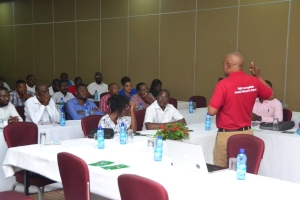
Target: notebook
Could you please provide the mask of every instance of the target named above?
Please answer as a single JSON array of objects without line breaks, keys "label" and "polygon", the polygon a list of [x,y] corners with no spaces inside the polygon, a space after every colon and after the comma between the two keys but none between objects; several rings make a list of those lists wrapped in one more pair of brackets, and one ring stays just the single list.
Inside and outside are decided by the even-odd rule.
[{"label": "notebook", "polygon": [[170,155],[172,161],[172,165],[175,167],[183,168],[189,170],[199,170],[199,172],[204,173],[208,173],[208,171],[204,156],[202,150],[201,145],[186,143],[180,141],[172,140],[166,140],[168,151]]}]

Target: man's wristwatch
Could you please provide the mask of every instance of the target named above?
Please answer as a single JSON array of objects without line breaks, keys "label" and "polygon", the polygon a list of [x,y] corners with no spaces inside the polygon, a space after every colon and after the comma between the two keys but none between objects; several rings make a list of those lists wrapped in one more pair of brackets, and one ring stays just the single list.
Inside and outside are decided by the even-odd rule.
[{"label": "man's wristwatch", "polygon": [[261,116],[257,116],[257,121],[261,121],[262,119],[262,117]]}]

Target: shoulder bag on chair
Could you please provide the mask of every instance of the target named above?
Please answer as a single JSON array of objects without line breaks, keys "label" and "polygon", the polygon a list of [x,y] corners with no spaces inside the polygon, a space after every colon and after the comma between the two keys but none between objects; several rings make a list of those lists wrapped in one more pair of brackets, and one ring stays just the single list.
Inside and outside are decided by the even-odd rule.
[{"label": "shoulder bag on chair", "polygon": [[[283,131],[287,130],[292,129],[295,125],[294,121],[283,121],[278,123],[279,131]],[[271,130],[273,130],[273,123],[269,123],[263,122],[261,123],[260,124],[260,129]]]}]

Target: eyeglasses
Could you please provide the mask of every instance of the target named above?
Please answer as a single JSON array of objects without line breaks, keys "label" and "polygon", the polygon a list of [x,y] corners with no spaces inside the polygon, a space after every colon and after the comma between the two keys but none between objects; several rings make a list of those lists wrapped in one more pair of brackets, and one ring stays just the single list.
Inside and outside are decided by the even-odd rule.
[{"label": "eyeglasses", "polygon": [[102,76],[94,76],[97,78],[102,78]]},{"label": "eyeglasses", "polygon": [[169,98],[161,96],[157,97],[158,100],[164,100],[168,101],[169,99]]}]

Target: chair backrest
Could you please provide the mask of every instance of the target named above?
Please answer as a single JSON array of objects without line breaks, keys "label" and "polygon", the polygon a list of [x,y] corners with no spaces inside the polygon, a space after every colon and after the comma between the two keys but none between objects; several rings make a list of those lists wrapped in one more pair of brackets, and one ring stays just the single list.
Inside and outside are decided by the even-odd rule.
[{"label": "chair backrest", "polygon": [[131,200],[135,199],[142,200],[168,200],[168,194],[165,188],[160,184],[154,181],[137,175],[129,174],[123,174],[118,177],[118,184],[121,197],[122,200]]},{"label": "chair backrest", "polygon": [[291,121],[292,117],[292,113],[289,109],[283,108],[283,121]]},{"label": "chair backrest", "polygon": [[33,199],[27,196],[26,195],[19,192],[13,191],[4,191],[0,192],[0,199],[3,200],[33,200]]},{"label": "chair backrest", "polygon": [[143,124],[145,115],[146,109],[142,109],[144,110],[139,110],[135,112],[136,119],[137,125],[137,131],[141,131],[143,127]]},{"label": "chair backrest", "polygon": [[31,122],[17,122],[9,124],[8,125],[4,127],[3,132],[5,140],[7,143],[8,148],[13,147],[29,145],[38,143],[38,128],[36,124]]},{"label": "chair backrest", "polygon": [[[252,135],[240,134],[229,137],[227,144],[227,163],[229,159],[229,158],[234,157],[236,158],[241,148],[245,149],[245,153],[247,157],[247,171],[248,173],[257,174],[260,164],[262,158],[264,153],[264,150],[265,146],[264,141],[259,138]],[[228,162],[227,165],[228,167]]]},{"label": "chair backrest", "polygon": [[89,171],[86,163],[80,158],[76,156],[69,153],[63,152],[62,153],[58,153],[57,157],[59,170],[63,186],[65,200],[89,200],[90,193],[89,184],[90,180],[89,179]]},{"label": "chair backrest", "polygon": [[200,108],[207,107],[206,100],[207,99],[203,96],[191,96],[189,100],[189,101],[192,100],[194,102],[196,102],[196,108]]},{"label": "chair backrest", "polygon": [[92,115],[82,118],[81,123],[82,129],[84,133],[85,136],[88,136],[89,132],[94,129],[97,129],[98,127],[99,122],[102,117],[102,115]]},{"label": "chair backrest", "polygon": [[177,103],[178,105],[177,99],[173,98],[170,98],[169,100],[169,104],[172,104],[177,110]]},{"label": "chair backrest", "polygon": [[22,117],[23,121],[25,121],[24,107],[25,106],[15,106],[16,109],[20,116]]}]

